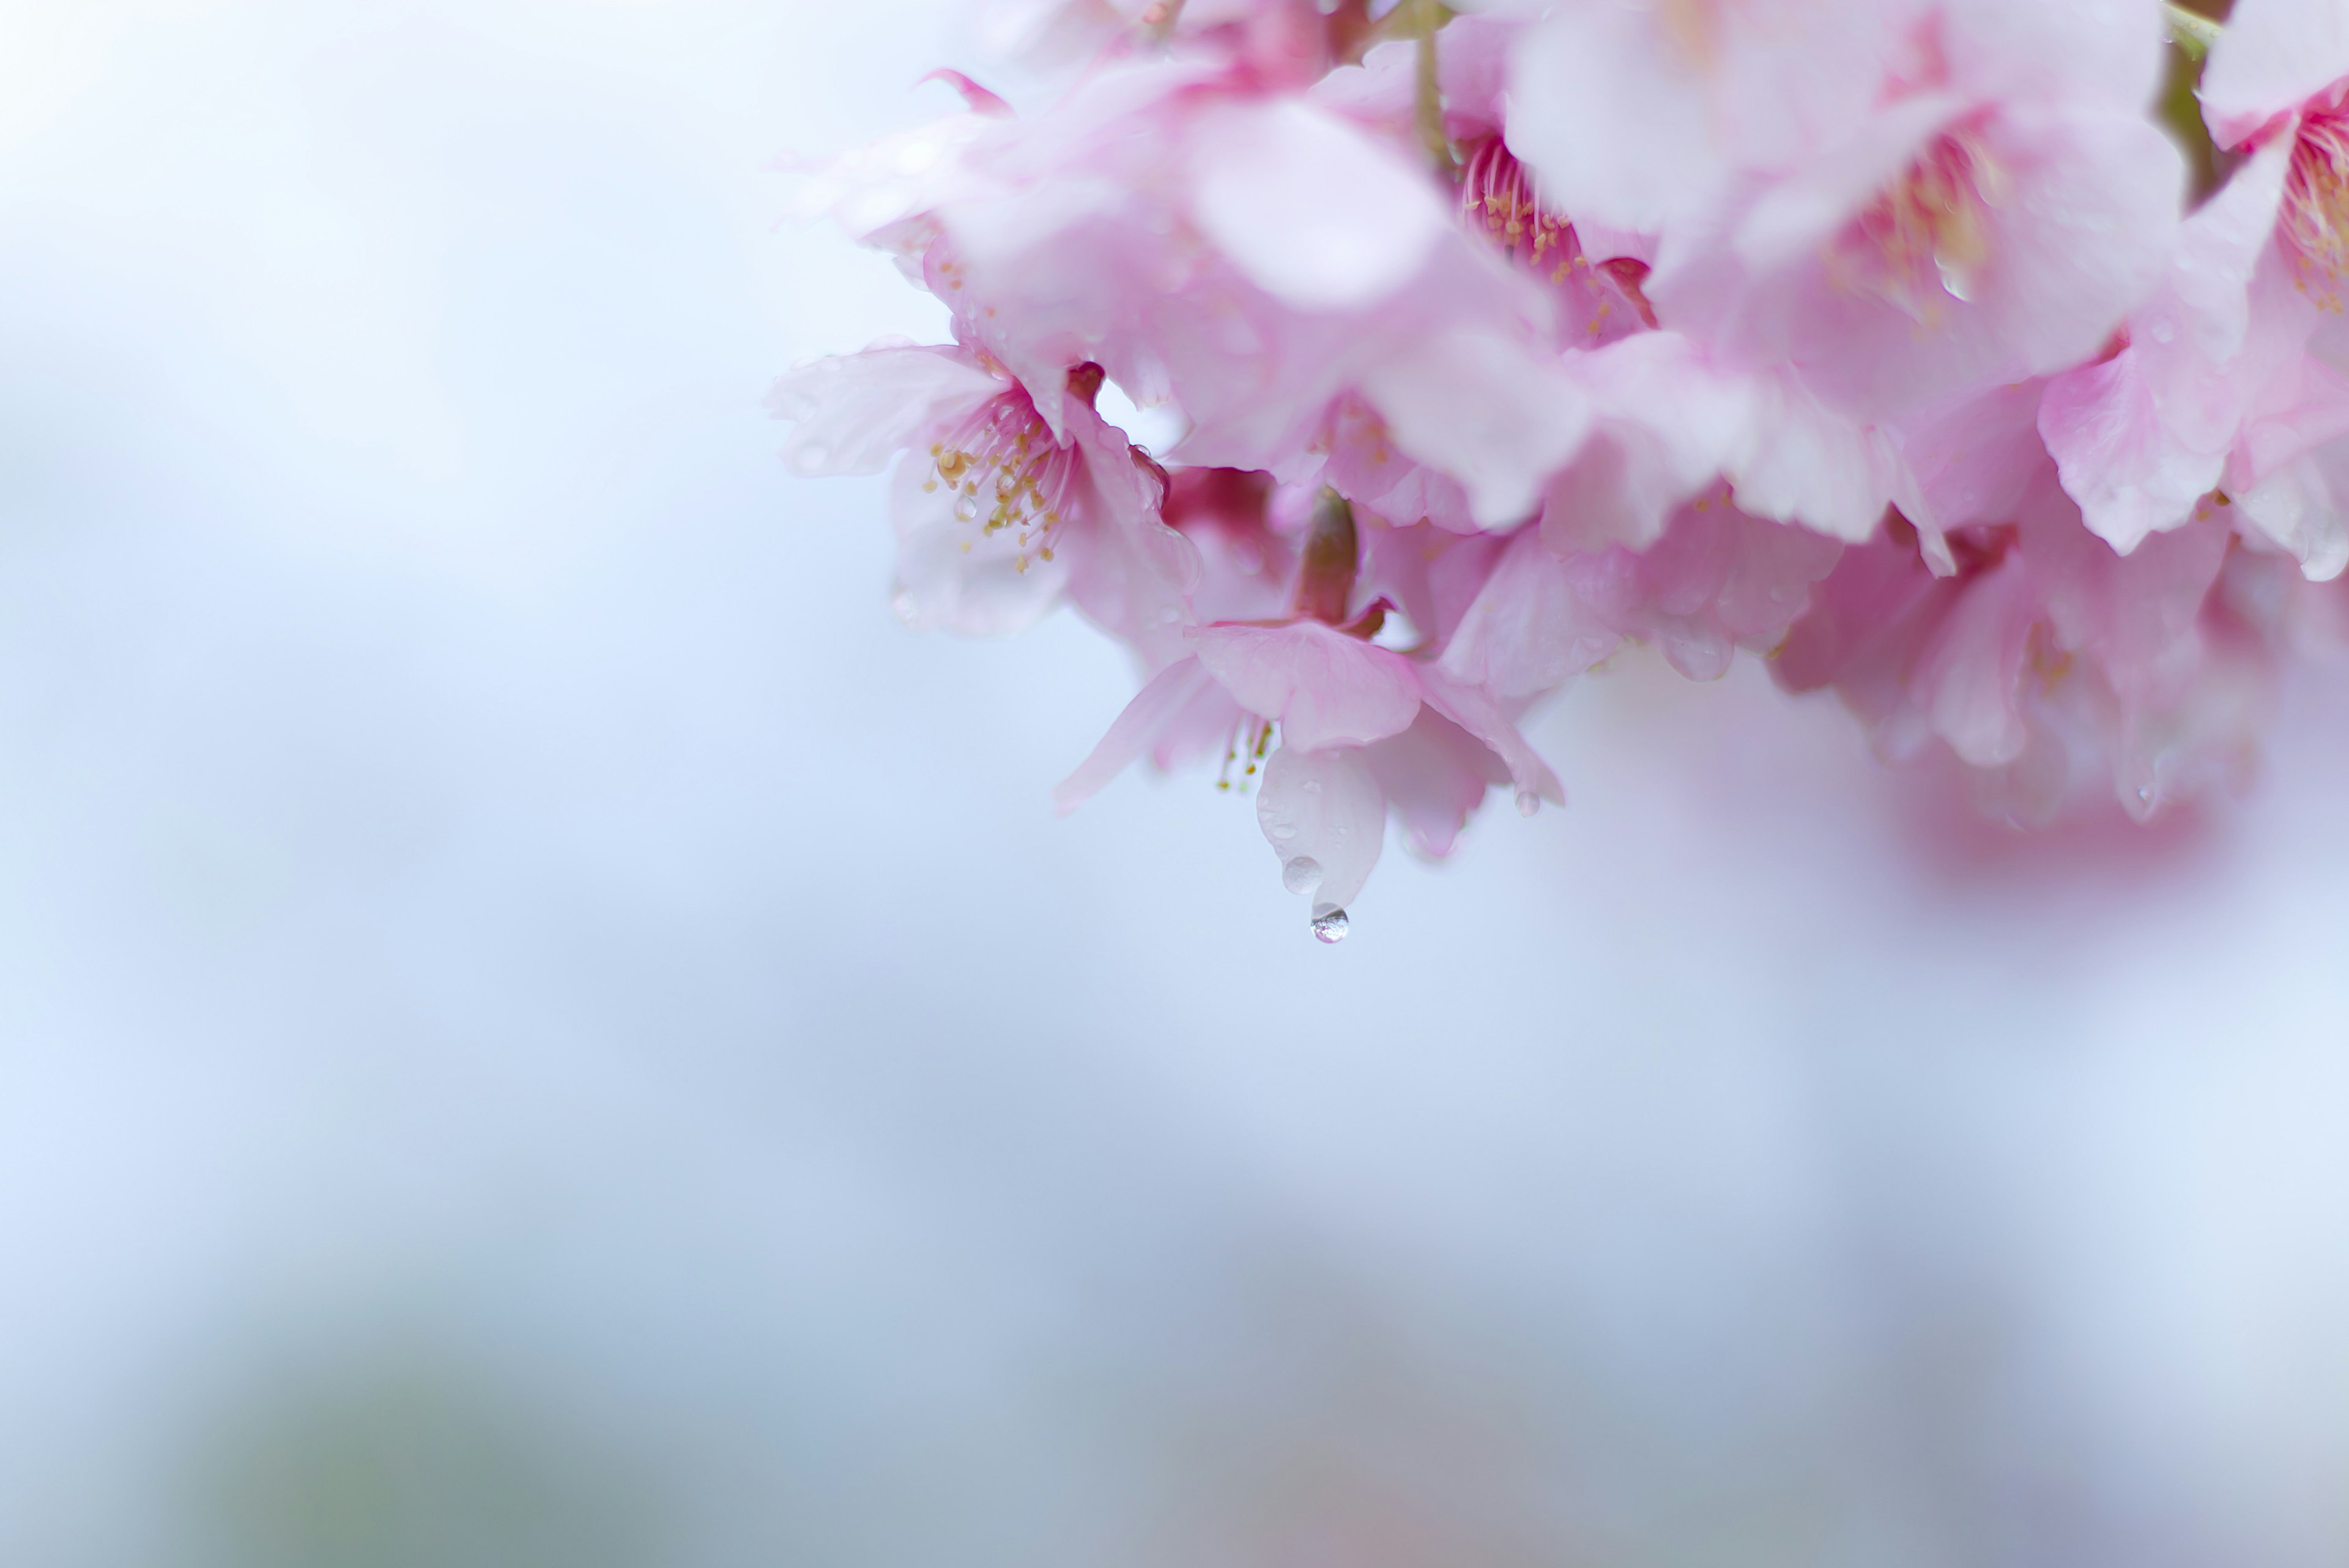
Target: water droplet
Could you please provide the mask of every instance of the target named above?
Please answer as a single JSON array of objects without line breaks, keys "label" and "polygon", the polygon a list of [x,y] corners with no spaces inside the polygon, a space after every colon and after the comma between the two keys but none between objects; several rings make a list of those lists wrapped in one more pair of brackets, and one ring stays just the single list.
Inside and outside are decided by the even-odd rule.
[{"label": "water droplet", "polygon": [[956,518],[966,523],[974,521],[978,517],[979,509],[977,496],[968,492],[958,493],[952,510]]},{"label": "water droplet", "polygon": [[828,448],[821,442],[811,441],[798,445],[792,455],[792,465],[797,473],[810,476],[821,474],[832,458]]},{"label": "water droplet", "polygon": [[1334,944],[1344,940],[1348,933],[1350,922],[1347,913],[1343,909],[1333,906],[1324,906],[1315,913],[1310,923],[1313,936],[1324,944]]},{"label": "water droplet", "polygon": [[2155,322],[2151,327],[2150,335],[2157,343],[2166,344],[2172,342],[2176,335],[2175,327],[2168,319],[2161,319]]},{"label": "water droplet", "polygon": [[1309,794],[1319,794],[1321,791],[1321,785],[1318,780],[1307,780],[1303,786],[1304,792]]},{"label": "water droplet", "polygon": [[910,625],[916,622],[918,613],[918,607],[913,596],[908,592],[900,591],[892,600],[892,608],[900,619]]},{"label": "water droplet", "polygon": [[1515,795],[1515,804],[1519,813],[1526,817],[1532,817],[1538,812],[1541,803],[1539,796],[1532,791],[1519,789]]},{"label": "water droplet", "polygon": [[1309,857],[1299,857],[1287,861],[1282,867],[1282,879],[1285,889],[1293,894],[1303,894],[1318,884],[1323,876],[1322,868],[1317,861]]}]

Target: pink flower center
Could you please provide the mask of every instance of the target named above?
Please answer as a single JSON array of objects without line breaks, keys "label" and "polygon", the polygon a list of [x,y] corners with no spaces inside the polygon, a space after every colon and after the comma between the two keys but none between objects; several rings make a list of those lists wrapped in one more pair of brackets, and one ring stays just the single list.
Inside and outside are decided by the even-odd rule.
[{"label": "pink flower center", "polygon": [[1944,132],[1847,227],[1831,254],[1831,265],[1839,282],[1879,296],[1922,326],[1936,326],[1948,301],[1971,302],[1992,252],[1991,212],[2003,197],[2003,174],[1977,138],[1965,130]]},{"label": "pink flower center", "polygon": [[2302,119],[2287,173],[2278,228],[2288,254],[2296,260],[2304,280],[2311,273],[2330,283],[2349,274],[2349,111],[2335,109],[2313,110]]},{"label": "pink flower center", "polygon": [[1018,550],[1017,568],[1024,573],[1032,558],[1052,561],[1054,532],[1065,515],[1080,463],[1074,449],[1056,444],[1026,390],[1015,387],[987,401],[929,447],[934,476],[923,483],[925,492],[936,492],[942,484],[954,494],[953,510],[957,520],[977,524],[983,538],[1009,533]]},{"label": "pink flower center", "polygon": [[1495,135],[1480,141],[1469,154],[1462,177],[1462,212],[1474,226],[1480,226],[1512,257],[1539,270],[1548,266],[1554,281],[1561,281],[1583,259],[1574,233],[1567,218],[1544,205],[1535,178]]}]

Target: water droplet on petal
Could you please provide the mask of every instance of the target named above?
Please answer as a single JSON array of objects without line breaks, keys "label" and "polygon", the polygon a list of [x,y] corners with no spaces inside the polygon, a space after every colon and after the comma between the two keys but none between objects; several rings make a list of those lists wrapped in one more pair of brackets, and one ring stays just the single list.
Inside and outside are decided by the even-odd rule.
[{"label": "water droplet on petal", "polygon": [[1515,803],[1517,810],[1524,816],[1532,817],[1538,812],[1541,803],[1539,796],[1532,791],[1520,790],[1516,793]]},{"label": "water droplet on petal", "polygon": [[792,454],[792,467],[802,475],[820,475],[832,458],[828,448],[820,442],[812,441],[799,445]]},{"label": "water droplet on petal", "polygon": [[1321,791],[1321,786],[1319,780],[1309,779],[1304,784],[1303,788],[1305,793],[1309,794],[1319,794]]},{"label": "water droplet on petal", "polygon": [[979,509],[977,498],[974,494],[965,492],[958,493],[952,509],[956,518],[966,523],[974,521],[978,517]]},{"label": "water droplet on petal", "polygon": [[909,624],[916,623],[918,612],[918,607],[913,596],[908,592],[900,591],[892,600],[892,608],[900,619]]},{"label": "water droplet on petal", "polygon": [[2150,335],[2155,341],[2165,345],[2173,341],[2176,335],[2175,327],[2167,318],[2155,321],[2150,328]]},{"label": "water droplet on petal", "polygon": [[1309,857],[1299,857],[1287,861],[1282,867],[1282,879],[1285,889],[1293,894],[1304,894],[1319,882],[1323,875],[1323,869],[1317,861]]},{"label": "water droplet on petal", "polygon": [[1348,933],[1350,921],[1345,909],[1334,906],[1324,906],[1315,913],[1310,923],[1313,936],[1324,944],[1334,944],[1344,940]]}]

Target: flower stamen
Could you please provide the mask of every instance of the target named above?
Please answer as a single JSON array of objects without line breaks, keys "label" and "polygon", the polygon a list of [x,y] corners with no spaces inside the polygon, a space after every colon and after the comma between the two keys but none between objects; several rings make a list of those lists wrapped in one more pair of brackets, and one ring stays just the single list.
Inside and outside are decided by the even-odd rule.
[{"label": "flower stamen", "polygon": [[1852,223],[1830,254],[1830,267],[1840,282],[1877,295],[1927,328],[1938,325],[1948,301],[1971,302],[1993,252],[1990,212],[2000,203],[2004,192],[2004,175],[1978,138],[1967,130],[1945,131]]},{"label": "flower stamen", "polygon": [[2312,276],[2328,290],[2349,273],[2349,109],[2313,109],[2302,121],[2286,176],[2277,230],[2305,286]]},{"label": "flower stamen", "polygon": [[1009,534],[1018,550],[1016,568],[1023,574],[1033,562],[1053,560],[1055,532],[1066,512],[1080,464],[1074,449],[1056,443],[1026,390],[1015,387],[987,401],[929,447],[933,475],[922,484],[925,492],[935,492],[942,485],[956,495],[951,506],[957,521],[977,524],[982,539]]},{"label": "flower stamen", "polygon": [[1482,140],[1469,151],[1461,182],[1462,211],[1474,225],[1480,227],[1509,255],[1538,272],[1547,270],[1553,282],[1563,282],[1575,266],[1585,265],[1573,228],[1564,216],[1544,204],[1537,180],[1497,135]]}]

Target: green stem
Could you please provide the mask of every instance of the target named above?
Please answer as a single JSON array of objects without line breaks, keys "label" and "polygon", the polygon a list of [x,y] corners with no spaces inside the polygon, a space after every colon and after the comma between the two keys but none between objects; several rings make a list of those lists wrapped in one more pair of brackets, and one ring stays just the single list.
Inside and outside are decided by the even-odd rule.
[{"label": "green stem", "polygon": [[2164,4],[2164,14],[2169,41],[2191,60],[2199,63],[2223,34],[2223,25],[2170,2]]},{"label": "green stem", "polygon": [[1457,161],[1444,129],[1435,31],[1432,28],[1417,40],[1414,115],[1415,130],[1440,172],[1450,176],[1457,168]]}]

